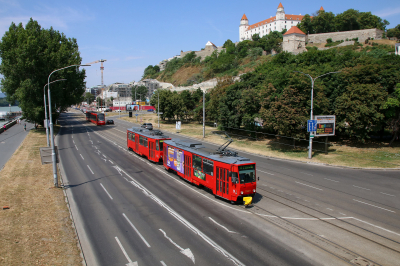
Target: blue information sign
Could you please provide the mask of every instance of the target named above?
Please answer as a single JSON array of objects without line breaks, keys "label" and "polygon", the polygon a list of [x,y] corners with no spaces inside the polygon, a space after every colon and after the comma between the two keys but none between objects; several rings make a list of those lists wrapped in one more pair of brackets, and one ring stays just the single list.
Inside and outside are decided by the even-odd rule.
[{"label": "blue information sign", "polygon": [[314,132],[316,131],[316,127],[317,121],[315,120],[308,120],[307,127],[307,132]]}]

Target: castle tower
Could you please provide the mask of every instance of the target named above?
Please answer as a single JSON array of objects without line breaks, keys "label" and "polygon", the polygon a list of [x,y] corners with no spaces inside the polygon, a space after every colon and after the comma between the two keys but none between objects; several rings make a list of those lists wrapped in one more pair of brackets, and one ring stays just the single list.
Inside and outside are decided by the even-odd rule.
[{"label": "castle tower", "polygon": [[276,20],[285,20],[285,14],[283,5],[280,3],[277,9],[276,18]]},{"label": "castle tower", "polygon": [[239,41],[243,41],[245,38],[245,32],[247,29],[249,25],[248,19],[247,18],[245,14],[244,14],[241,19],[239,29]]}]

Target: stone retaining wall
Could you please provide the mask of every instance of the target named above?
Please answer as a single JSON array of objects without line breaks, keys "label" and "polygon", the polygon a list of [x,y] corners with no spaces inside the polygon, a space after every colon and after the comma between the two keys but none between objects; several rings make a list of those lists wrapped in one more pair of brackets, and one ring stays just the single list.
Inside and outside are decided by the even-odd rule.
[{"label": "stone retaining wall", "polygon": [[367,29],[363,30],[346,31],[340,32],[323,33],[315,34],[309,34],[305,40],[309,43],[307,44],[314,43],[326,43],[327,39],[331,38],[333,42],[343,40],[345,42],[347,38],[350,41],[355,38],[359,38],[358,39],[359,42],[363,42],[367,39],[369,38],[377,40],[382,39],[383,31],[378,29]]}]

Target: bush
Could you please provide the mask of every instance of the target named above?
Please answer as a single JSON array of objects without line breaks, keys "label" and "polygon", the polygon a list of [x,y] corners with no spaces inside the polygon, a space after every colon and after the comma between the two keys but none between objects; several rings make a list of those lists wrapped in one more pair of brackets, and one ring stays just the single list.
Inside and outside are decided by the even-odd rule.
[{"label": "bush", "polygon": [[328,44],[333,42],[332,39],[333,38],[329,38],[327,39],[326,40],[326,41]]}]

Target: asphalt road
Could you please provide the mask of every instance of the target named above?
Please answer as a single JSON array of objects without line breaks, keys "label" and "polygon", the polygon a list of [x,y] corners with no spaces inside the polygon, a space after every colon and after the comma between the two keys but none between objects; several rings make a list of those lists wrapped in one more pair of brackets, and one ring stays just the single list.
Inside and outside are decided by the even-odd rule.
[{"label": "asphalt road", "polygon": [[[25,138],[29,132],[34,126],[33,124],[24,122],[24,120],[20,124],[16,124],[8,129],[4,132],[0,134],[0,170],[1,170],[17,149]],[[27,124],[27,129],[25,132],[23,124]]]},{"label": "asphalt road", "polygon": [[[239,152],[257,163],[257,172],[260,179],[253,209],[247,209],[214,199],[210,193],[192,186],[164,170],[162,166],[153,164],[126,150],[126,128],[133,126],[126,121],[116,120],[116,126],[97,127],[85,122],[81,113],[67,113],[59,120],[63,126],[58,141],[63,167],[68,178],[67,187],[75,203],[82,228],[80,237],[84,245],[85,257],[96,265],[121,265],[137,261],[139,265],[187,265],[193,263],[203,265],[300,265],[325,264],[340,265],[362,258],[381,264],[391,264],[399,259],[400,230],[399,225],[399,172],[344,169],[268,158]],[[168,132],[171,137],[179,136]],[[203,142],[206,146],[217,147]]]}]

